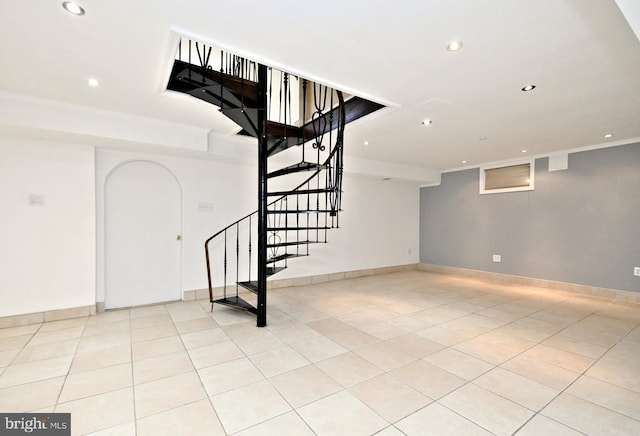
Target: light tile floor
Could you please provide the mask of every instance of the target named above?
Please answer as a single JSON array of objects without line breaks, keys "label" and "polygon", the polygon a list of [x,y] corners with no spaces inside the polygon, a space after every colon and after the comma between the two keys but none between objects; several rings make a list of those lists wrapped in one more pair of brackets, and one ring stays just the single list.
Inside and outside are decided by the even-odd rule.
[{"label": "light tile floor", "polygon": [[249,314],[218,306],[210,314],[208,301],[181,302],[107,312],[94,316],[0,330],[0,412],[71,412],[73,434],[120,435],[388,435],[614,435],[640,435],[640,306],[544,289],[496,284],[414,271],[408,271],[270,291],[268,327],[259,329]]}]

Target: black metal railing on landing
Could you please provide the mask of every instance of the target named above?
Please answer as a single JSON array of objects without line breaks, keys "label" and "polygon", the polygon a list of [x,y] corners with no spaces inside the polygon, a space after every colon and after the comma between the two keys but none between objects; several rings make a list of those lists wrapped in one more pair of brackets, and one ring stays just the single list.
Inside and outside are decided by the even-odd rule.
[{"label": "black metal railing on landing", "polygon": [[[176,62],[199,67],[204,70],[221,78],[221,85],[230,87],[231,91],[221,97],[219,106],[223,112],[227,102],[227,108],[235,106],[233,102],[227,101],[226,97],[233,99],[231,95],[235,90],[241,97],[241,103],[251,104],[255,97],[251,89],[258,81],[258,63],[238,55],[227,52],[201,42],[191,40],[184,37],[179,41]],[[302,83],[307,81],[289,73],[273,68],[267,67],[268,90],[267,95],[267,119],[272,121],[281,123],[285,126],[301,126],[305,121],[300,118],[299,105],[299,95]],[[192,82],[200,79],[204,85],[206,80],[204,75],[194,69],[188,69],[188,80]],[[225,77],[229,82],[224,83]]]},{"label": "black metal railing on landing", "polygon": [[[210,302],[216,303],[240,308],[257,314],[258,326],[266,326],[266,281],[268,277],[286,268],[290,258],[309,255],[310,244],[327,242],[327,231],[340,225],[338,214],[341,208],[344,132],[347,116],[346,105],[342,92],[187,39],[183,39],[179,46],[168,88],[189,94],[220,107],[220,111],[242,127],[240,133],[258,138],[258,210],[231,224],[207,239],[205,247]],[[257,304],[253,305],[240,296],[241,288],[257,294]],[[361,99],[354,104],[355,113],[363,113]],[[271,158],[279,153],[281,158],[277,166]]]}]

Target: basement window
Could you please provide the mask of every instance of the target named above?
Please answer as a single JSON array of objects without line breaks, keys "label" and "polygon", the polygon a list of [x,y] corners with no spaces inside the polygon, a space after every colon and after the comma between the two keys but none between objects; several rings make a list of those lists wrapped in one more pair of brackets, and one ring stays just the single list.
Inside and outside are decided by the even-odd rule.
[{"label": "basement window", "polygon": [[534,190],[534,160],[522,161],[508,165],[492,166],[484,166],[480,168],[480,194],[500,193],[509,192]]}]

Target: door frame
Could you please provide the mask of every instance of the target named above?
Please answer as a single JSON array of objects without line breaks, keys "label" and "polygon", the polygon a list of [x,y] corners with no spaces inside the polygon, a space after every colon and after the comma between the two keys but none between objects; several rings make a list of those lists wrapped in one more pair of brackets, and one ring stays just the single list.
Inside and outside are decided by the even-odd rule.
[{"label": "door frame", "polygon": [[[102,184],[102,225],[103,241],[101,249],[102,253],[103,288],[104,292],[101,305],[103,310],[107,309],[106,304],[108,290],[107,263],[107,242],[108,238],[107,225],[107,183],[115,171],[124,166],[129,164],[138,162],[143,163],[149,163],[160,167],[169,173],[175,181],[178,187],[179,193],[179,233],[182,238],[184,218],[184,197],[182,185],[179,179],[169,167],[161,163],[151,159],[139,158],[131,158],[120,162],[112,167],[107,173]],[[183,260],[184,256],[183,249],[183,237],[180,243],[178,264],[180,293],[180,300],[184,300],[183,277]],[[120,308],[112,308],[117,311]],[[163,304],[158,302],[152,304]]]}]

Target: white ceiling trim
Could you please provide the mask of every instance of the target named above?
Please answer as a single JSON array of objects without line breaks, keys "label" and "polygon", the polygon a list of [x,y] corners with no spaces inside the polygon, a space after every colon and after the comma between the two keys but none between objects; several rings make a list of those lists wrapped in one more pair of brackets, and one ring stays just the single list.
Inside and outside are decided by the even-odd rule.
[{"label": "white ceiling trim", "polygon": [[621,140],[595,144],[591,145],[562,150],[529,156],[523,156],[519,159],[512,159],[485,163],[480,165],[472,165],[443,170],[442,173],[448,173],[484,167],[495,166],[500,166],[518,163],[524,160],[544,158],[550,157],[556,155],[565,155],[582,152],[632,144],[640,144],[640,137],[635,137]]},{"label": "white ceiling trim", "polygon": [[110,141],[119,140],[129,143],[138,143],[201,151],[207,151],[207,144],[208,129],[122,113],[21,95],[0,92],[0,119],[3,124],[17,128],[63,133],[83,137],[103,137]]}]

